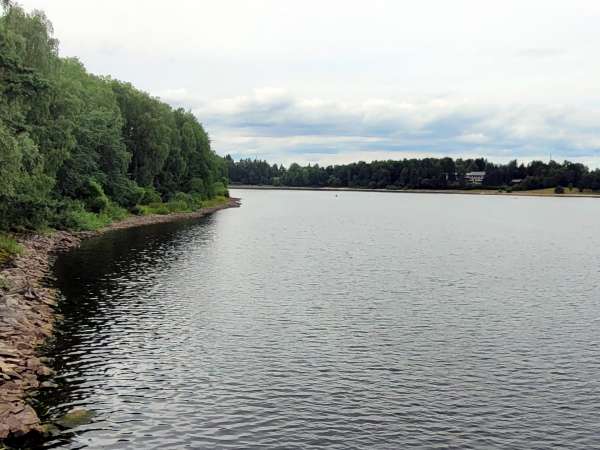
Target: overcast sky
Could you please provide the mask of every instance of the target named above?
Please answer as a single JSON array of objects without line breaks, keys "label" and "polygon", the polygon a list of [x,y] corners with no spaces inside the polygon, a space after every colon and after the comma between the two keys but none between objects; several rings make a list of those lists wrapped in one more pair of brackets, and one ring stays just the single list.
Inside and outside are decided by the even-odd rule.
[{"label": "overcast sky", "polygon": [[364,0],[162,0],[20,0],[25,9],[43,9],[53,23],[63,56],[78,56],[92,72],[126,80],[174,105],[193,110],[208,130],[217,153],[264,158],[272,162],[330,163],[416,156],[485,156],[494,161],[568,158],[600,167],[600,2],[592,0]]}]

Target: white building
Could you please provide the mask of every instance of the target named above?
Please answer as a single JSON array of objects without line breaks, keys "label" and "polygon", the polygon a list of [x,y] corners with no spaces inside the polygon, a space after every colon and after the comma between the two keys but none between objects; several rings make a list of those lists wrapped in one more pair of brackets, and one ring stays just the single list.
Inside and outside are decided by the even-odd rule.
[{"label": "white building", "polygon": [[481,185],[485,177],[486,173],[485,171],[473,171],[465,174],[465,181],[470,184],[477,185]]}]

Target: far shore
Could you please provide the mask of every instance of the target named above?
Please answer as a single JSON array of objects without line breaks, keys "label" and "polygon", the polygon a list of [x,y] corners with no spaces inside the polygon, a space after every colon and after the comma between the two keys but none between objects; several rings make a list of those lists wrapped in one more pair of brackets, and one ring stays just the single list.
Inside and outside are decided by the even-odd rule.
[{"label": "far shore", "polygon": [[112,230],[130,228],[159,223],[196,219],[222,209],[241,206],[238,198],[231,198],[226,202],[192,212],[161,215],[131,216],[96,231],[82,232],[55,231],[43,234],[32,234],[15,236],[23,248],[23,253],[0,267],[0,449],[4,448],[3,441],[7,439],[34,439],[45,433],[46,428],[28,401],[36,391],[55,388],[52,380],[53,372],[48,366],[50,362],[38,354],[38,347],[43,344],[52,336],[58,293],[56,289],[48,284],[47,280],[52,279],[51,273],[54,255],[78,247],[82,240],[101,235]]},{"label": "far shore", "polygon": [[238,189],[261,190],[286,190],[309,191],[361,192],[372,192],[402,194],[441,194],[464,195],[484,195],[507,196],[548,197],[590,198],[600,198],[600,193],[588,192],[578,192],[576,189],[570,190],[566,188],[564,194],[559,194],[555,193],[553,188],[525,191],[520,191],[508,192],[489,189],[465,189],[461,190],[455,189],[440,190],[428,189],[384,189],[333,187],[300,187],[282,186],[260,185],[229,185],[230,190]]}]

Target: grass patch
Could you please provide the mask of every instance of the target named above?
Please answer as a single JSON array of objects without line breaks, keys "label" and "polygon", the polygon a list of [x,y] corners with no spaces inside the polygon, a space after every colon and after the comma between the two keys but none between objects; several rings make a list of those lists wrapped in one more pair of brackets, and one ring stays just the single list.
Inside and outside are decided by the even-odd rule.
[{"label": "grass patch", "polygon": [[171,212],[165,203],[151,203],[147,205],[137,205],[134,209],[135,213],[139,215],[150,215],[154,214],[163,215],[169,214]]},{"label": "grass patch", "polygon": [[8,261],[18,255],[22,253],[23,247],[13,238],[7,235],[0,235],[0,265]]},{"label": "grass patch", "polygon": [[129,214],[125,209],[111,202],[102,212],[96,213],[85,210],[83,206],[79,205],[68,212],[65,222],[68,229],[79,231],[93,231],[107,226],[114,221],[124,220]]},{"label": "grass patch", "polygon": [[202,208],[218,206],[229,202],[229,197],[223,195],[207,200],[201,200],[199,195],[195,194],[190,194],[178,193],[168,202],[154,202],[147,205],[136,205],[132,211],[137,215],[150,215],[154,214],[163,215],[174,213],[194,212]]},{"label": "grass patch", "polygon": [[221,195],[216,197],[202,202],[202,207],[213,207],[225,204],[229,201],[229,197],[228,197]]},{"label": "grass patch", "polygon": [[73,211],[69,217],[70,228],[79,231],[93,231],[108,225],[112,222],[106,215],[93,213],[88,211]]},{"label": "grass patch", "polygon": [[[530,190],[518,191],[513,191],[512,194],[517,195],[529,195],[533,194],[541,196],[553,196],[557,195],[554,187],[550,188]],[[599,195],[599,192],[595,192],[589,189],[587,189],[581,192],[576,188],[570,188],[566,187],[568,188],[564,188],[564,194],[576,196],[580,196]]]}]

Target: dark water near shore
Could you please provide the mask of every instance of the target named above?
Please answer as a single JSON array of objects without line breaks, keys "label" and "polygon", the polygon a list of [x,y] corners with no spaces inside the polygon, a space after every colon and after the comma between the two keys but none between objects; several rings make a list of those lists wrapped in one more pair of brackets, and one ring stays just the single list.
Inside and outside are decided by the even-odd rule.
[{"label": "dark water near shore", "polygon": [[60,258],[56,270],[65,297],[61,307],[64,317],[54,351],[60,386],[47,405],[54,416],[79,405],[96,413],[92,422],[48,442],[46,448],[135,449],[226,448],[523,448],[598,448],[600,440],[600,201],[589,199],[524,198],[398,194],[266,191],[233,191],[244,199],[242,208],[226,210],[194,222],[165,224],[115,232],[83,243],[82,248]]}]

